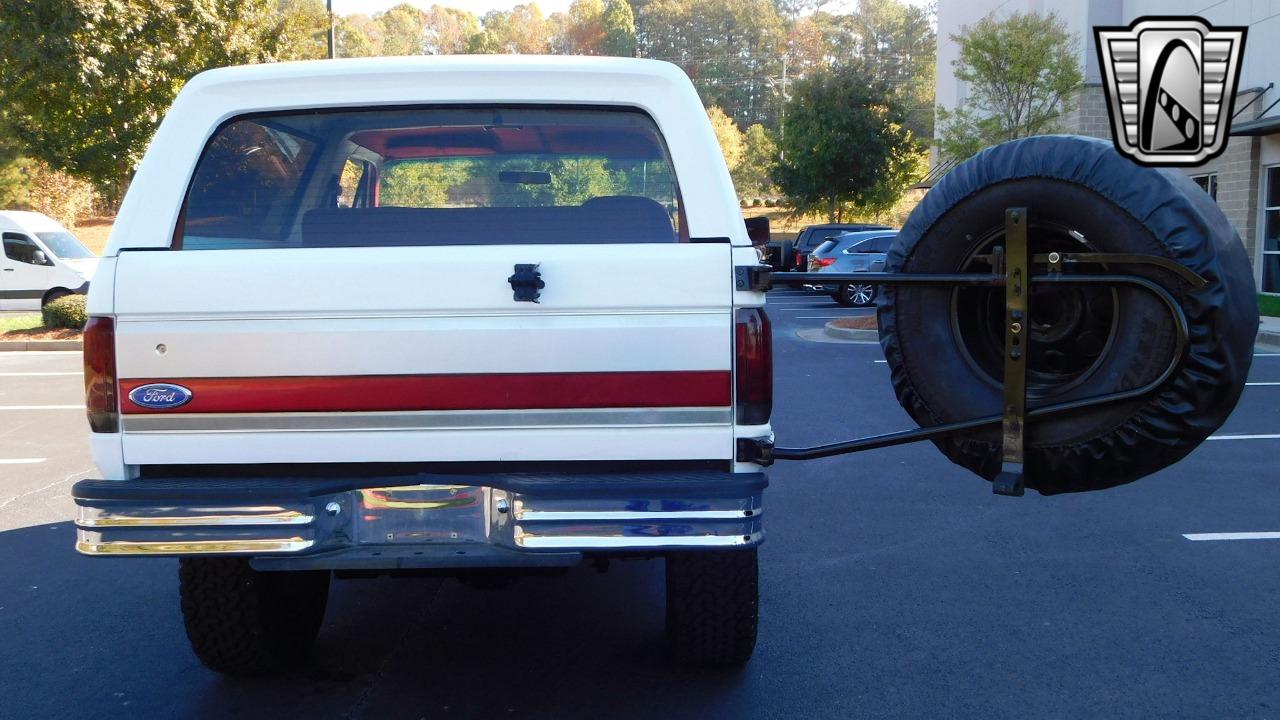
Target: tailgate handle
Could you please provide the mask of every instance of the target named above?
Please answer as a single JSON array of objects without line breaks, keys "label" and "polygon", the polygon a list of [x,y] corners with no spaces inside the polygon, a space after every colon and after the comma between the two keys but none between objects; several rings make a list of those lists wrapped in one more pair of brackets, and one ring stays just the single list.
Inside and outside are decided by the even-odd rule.
[{"label": "tailgate handle", "polygon": [[546,286],[538,270],[539,264],[516,264],[514,268],[516,272],[507,279],[513,290],[513,300],[519,302],[530,302],[537,303],[540,296],[540,290]]}]

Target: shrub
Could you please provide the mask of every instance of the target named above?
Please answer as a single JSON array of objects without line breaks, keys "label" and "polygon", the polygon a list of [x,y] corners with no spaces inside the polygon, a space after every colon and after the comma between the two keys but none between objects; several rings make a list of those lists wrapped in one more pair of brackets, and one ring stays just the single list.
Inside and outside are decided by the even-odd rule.
[{"label": "shrub", "polygon": [[771,208],[776,206],[776,201],[772,198],[765,198],[764,203],[765,207],[769,207]]},{"label": "shrub", "polygon": [[746,198],[741,198],[739,203],[741,208],[745,208],[749,207],[749,202]]},{"label": "shrub", "polygon": [[47,328],[66,328],[78,330],[83,329],[87,321],[86,308],[85,309],[86,296],[81,294],[73,294],[56,299],[45,305],[42,311],[43,324]]},{"label": "shrub", "polygon": [[761,198],[757,197],[752,200],[752,207],[760,207],[764,204]]}]

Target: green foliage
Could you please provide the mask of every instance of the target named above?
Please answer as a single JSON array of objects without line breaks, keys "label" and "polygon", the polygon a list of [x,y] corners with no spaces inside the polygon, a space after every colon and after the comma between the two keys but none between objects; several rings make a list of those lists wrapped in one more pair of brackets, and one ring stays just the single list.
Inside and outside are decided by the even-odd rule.
[{"label": "green foliage", "polygon": [[45,305],[42,309],[42,317],[43,325],[47,328],[66,328],[78,330],[83,329],[87,321],[86,304],[86,296],[81,294],[72,294],[54,300]]},{"label": "green foliage", "polygon": [[422,34],[422,48],[426,54],[459,54],[464,53],[472,37],[480,33],[481,27],[479,19],[472,13],[465,10],[434,5],[425,13]]},{"label": "green foliage", "polygon": [[826,211],[829,219],[836,220],[847,202],[856,206],[892,204],[913,181],[921,146],[904,124],[907,112],[885,81],[871,81],[854,65],[840,70],[816,73],[796,84],[795,93],[788,107],[787,133],[780,145],[782,157],[775,172],[775,181],[798,212]]},{"label": "green foliage", "polygon": [[744,148],[741,160],[732,174],[737,192],[741,194],[748,192],[769,192],[773,190],[772,176],[777,160],[777,147],[767,130],[760,124],[754,124],[748,128],[744,135]]},{"label": "green foliage", "polygon": [[6,108],[8,128],[29,155],[91,182],[114,198],[118,198],[160,119],[184,81],[206,68],[272,59],[281,45],[276,0],[67,0],[33,3],[28,0],[0,0],[0,104]]},{"label": "green foliage", "polygon": [[1260,313],[1265,316],[1280,317],[1280,296],[1272,295],[1258,294],[1258,300]]},{"label": "green foliage", "polygon": [[906,4],[900,0],[859,0],[855,12],[843,15],[835,15],[824,12],[813,13],[809,21],[812,25],[802,42],[809,55],[806,59],[811,67],[855,65],[870,79],[887,83],[907,109],[906,127],[917,137],[931,137],[933,133],[936,43],[931,9]]},{"label": "green foliage", "polygon": [[955,109],[937,108],[941,128],[939,145],[946,156],[957,159],[967,158],[987,146],[1014,139],[1057,131],[1056,120],[1069,110],[1083,79],[1077,55],[1078,40],[1067,31],[1065,23],[1054,14],[1015,13],[1003,21],[987,17],[952,38],[960,48],[959,58],[953,62],[956,78],[969,85],[969,96]]},{"label": "green foliage", "polygon": [[550,52],[552,24],[543,16],[535,2],[516,6],[509,11],[490,11],[483,16],[483,30],[468,41],[468,52],[484,54],[544,54]]},{"label": "green foliage", "polygon": [[642,56],[670,61],[682,67],[694,82],[706,106],[719,106],[742,127],[760,122],[775,124],[780,109],[774,82],[781,75],[785,30],[784,20],[770,0],[652,0],[640,10],[643,30],[639,37]]},{"label": "green foliage", "polygon": [[382,205],[405,207],[441,207],[447,204],[450,189],[465,182],[470,176],[470,165],[467,161],[454,161],[446,162],[416,162],[410,161],[391,164],[384,169],[381,182],[380,201]]},{"label": "green foliage", "polygon": [[605,35],[598,54],[623,57],[633,57],[636,53],[637,48],[636,25],[633,9],[628,0],[608,0],[601,20]]},{"label": "green foliage", "polygon": [[712,106],[707,109],[707,114],[728,169],[732,176],[742,161],[746,148],[745,137],[736,124],[723,110],[716,106]]},{"label": "green foliage", "polygon": [[289,60],[321,59],[328,57],[328,33],[329,19],[324,0],[280,0],[279,15],[280,44],[276,54],[276,59]]}]

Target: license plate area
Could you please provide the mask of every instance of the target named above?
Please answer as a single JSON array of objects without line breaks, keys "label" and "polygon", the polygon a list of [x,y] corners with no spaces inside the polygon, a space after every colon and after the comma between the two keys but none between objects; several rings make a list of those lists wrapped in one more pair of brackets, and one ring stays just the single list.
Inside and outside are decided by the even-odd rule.
[{"label": "license plate area", "polygon": [[395,488],[377,488],[358,491],[358,510],[355,525],[356,541],[361,544],[433,544],[485,543],[489,541],[489,503],[490,488],[472,486],[432,485]]}]

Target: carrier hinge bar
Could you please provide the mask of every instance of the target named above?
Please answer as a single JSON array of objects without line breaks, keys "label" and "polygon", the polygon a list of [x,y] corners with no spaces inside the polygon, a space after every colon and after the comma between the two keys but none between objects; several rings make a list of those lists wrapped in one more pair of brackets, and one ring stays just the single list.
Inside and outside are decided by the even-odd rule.
[{"label": "carrier hinge bar", "polygon": [[739,291],[768,292],[773,286],[772,277],[773,273],[771,267],[766,265],[758,265],[754,266],[734,266],[734,278],[735,290]]},{"label": "carrier hinge bar", "polygon": [[1024,456],[1026,401],[1026,361],[1029,348],[1028,337],[1030,306],[1029,267],[1026,208],[1008,208],[1005,214],[1005,242],[1003,256],[1006,312],[1005,353],[1003,385],[1002,456],[1001,470],[993,481],[993,492],[1000,495],[1021,496],[1024,492]]}]

